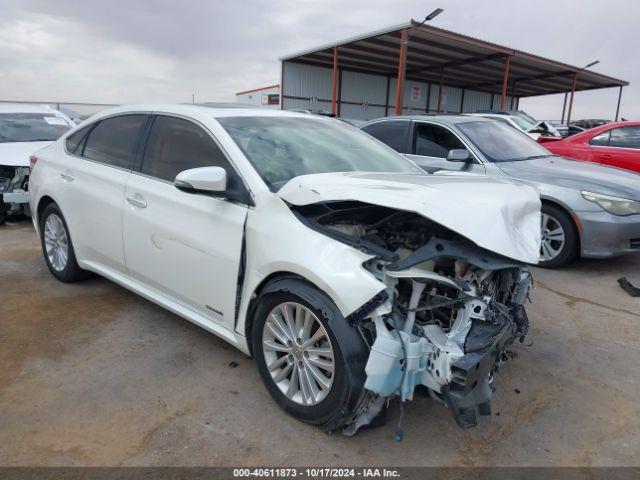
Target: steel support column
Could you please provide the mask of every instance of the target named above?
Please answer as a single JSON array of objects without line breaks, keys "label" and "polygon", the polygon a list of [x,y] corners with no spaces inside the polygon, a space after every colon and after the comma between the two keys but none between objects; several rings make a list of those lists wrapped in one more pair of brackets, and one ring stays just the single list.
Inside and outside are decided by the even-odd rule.
[{"label": "steel support column", "polygon": [[444,72],[444,68],[441,68],[440,74],[439,85],[438,96],[437,109],[437,113],[441,113],[442,100],[443,88]]},{"label": "steel support column", "polygon": [[510,60],[510,56],[507,56],[506,58],[503,76],[503,81],[501,99],[501,106],[500,108],[504,110],[506,107],[506,97],[508,80],[509,74]]},{"label": "steel support column", "polygon": [[334,47],[333,52],[333,66],[332,87],[332,91],[331,112],[334,116],[337,115],[337,99],[338,77],[338,47]]},{"label": "steel support column", "polygon": [[515,98],[516,86],[516,82],[514,81],[512,85],[511,94],[510,106],[510,110],[514,111]]},{"label": "steel support column", "polygon": [[564,123],[566,109],[567,99],[568,94],[566,92],[564,95],[563,107],[562,110],[561,123]]},{"label": "steel support column", "polygon": [[572,108],[575,90],[576,86],[577,78],[577,71],[573,76],[572,85],[570,95],[569,106],[567,116],[567,126],[570,122],[571,118]]},{"label": "steel support column", "polygon": [[615,117],[615,121],[617,122],[619,118],[619,115],[621,100],[623,86],[620,86],[619,88],[619,92],[617,105]]},{"label": "steel support column", "polygon": [[281,73],[280,86],[279,91],[280,89],[279,95],[280,109],[283,110],[284,108],[284,61],[281,61]]},{"label": "steel support column", "polygon": [[404,89],[406,69],[406,60],[408,40],[408,29],[403,29],[401,35],[401,40],[399,54],[398,69],[395,104],[395,115],[402,115],[403,109]]},{"label": "steel support column", "polygon": [[387,76],[386,86],[385,103],[385,110],[384,117],[388,116],[389,106],[390,83],[390,78],[391,77]]}]

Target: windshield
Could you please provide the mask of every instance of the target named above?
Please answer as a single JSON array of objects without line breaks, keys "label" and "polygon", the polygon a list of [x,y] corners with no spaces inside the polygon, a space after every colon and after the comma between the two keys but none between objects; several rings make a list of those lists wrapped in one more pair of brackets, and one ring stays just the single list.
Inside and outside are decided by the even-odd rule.
[{"label": "windshield", "polygon": [[516,116],[511,116],[511,118],[519,127],[525,131],[527,131],[533,128],[537,124],[531,123],[522,117]]},{"label": "windshield", "polygon": [[525,134],[496,121],[477,121],[460,123],[456,125],[484,155],[490,162],[500,162],[526,160],[545,157],[555,156]]},{"label": "windshield", "polygon": [[241,117],[217,117],[218,121],[229,134],[272,190],[276,190],[293,178],[301,175],[332,172],[378,172],[401,173],[423,173],[420,169],[390,148],[357,129],[340,121],[311,118],[263,116],[259,117]]},{"label": "windshield", "polygon": [[518,116],[519,118],[523,118],[529,122],[534,125],[538,123],[538,121],[534,118],[526,113],[522,111],[516,111],[511,113],[515,116]]},{"label": "windshield", "polygon": [[71,129],[71,125],[62,117],[58,117],[52,114],[22,113],[0,113],[0,143],[13,142],[55,141],[64,133]]}]

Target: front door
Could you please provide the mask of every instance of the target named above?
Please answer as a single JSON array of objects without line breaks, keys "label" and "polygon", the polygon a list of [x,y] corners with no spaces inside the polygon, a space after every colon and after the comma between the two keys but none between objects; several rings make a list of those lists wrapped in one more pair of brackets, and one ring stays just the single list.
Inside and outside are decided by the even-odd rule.
[{"label": "front door", "polygon": [[411,154],[406,156],[427,172],[433,173],[439,170],[449,170],[485,174],[485,167],[480,163],[475,163],[473,153],[470,152],[471,162],[455,162],[447,160],[447,156],[450,150],[459,149],[468,149],[465,145],[453,132],[446,128],[439,125],[417,122],[413,130],[413,136],[411,148]]},{"label": "front door", "polygon": [[137,172],[133,172],[126,186],[123,221],[125,259],[130,277],[169,299],[189,309],[231,329],[234,323],[237,287],[247,206],[226,198],[184,192],[174,187],[173,181],[179,172],[192,168],[207,166],[222,166],[227,172],[229,188],[239,189],[241,181],[218,145],[204,128],[192,121],[170,116],[156,116],[153,122]]}]

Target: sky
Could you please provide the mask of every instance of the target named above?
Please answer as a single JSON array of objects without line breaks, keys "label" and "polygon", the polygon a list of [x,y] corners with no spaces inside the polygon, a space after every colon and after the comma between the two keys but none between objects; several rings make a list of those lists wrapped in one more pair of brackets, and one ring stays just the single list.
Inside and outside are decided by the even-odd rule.
[{"label": "sky", "polygon": [[[640,0],[443,0],[433,1],[401,0],[271,0],[267,1],[133,0],[0,0],[0,100],[11,100],[103,103],[190,102],[193,94],[196,101],[235,101],[235,92],[279,82],[280,71],[278,58],[289,53],[414,19],[420,20],[438,6],[445,11],[431,23],[436,26],[578,66],[600,60],[593,70],[631,82],[623,91],[621,117],[640,120],[640,66],[638,50],[640,43]],[[612,118],[615,114],[618,88],[589,92],[578,92],[575,96],[572,118]],[[564,95],[524,98],[519,106],[539,119],[559,119]]]}]

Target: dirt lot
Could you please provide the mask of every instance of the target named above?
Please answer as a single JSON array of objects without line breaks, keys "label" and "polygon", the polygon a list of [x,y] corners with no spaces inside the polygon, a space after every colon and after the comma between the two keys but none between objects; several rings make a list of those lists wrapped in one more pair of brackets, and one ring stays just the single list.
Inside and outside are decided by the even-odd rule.
[{"label": "dirt lot", "polygon": [[516,356],[496,380],[498,391],[493,404],[495,416],[482,418],[477,429],[459,430],[446,408],[421,397],[406,406],[404,442],[392,440],[399,409],[392,407],[386,427],[360,433],[356,437],[329,436],[318,429],[295,421],[275,406],[261,384],[254,362],[216,337],[112,283],[98,277],[73,286],[57,282],[46,269],[34,231],[27,223],[17,227],[0,227],[0,465],[384,465],[395,466],[440,465],[640,465],[640,374],[640,299],[629,297],[614,281],[623,274],[640,285],[640,255],[607,261],[581,261],[563,271],[534,271],[537,284],[531,308],[533,347],[516,346]]}]

